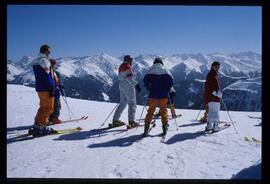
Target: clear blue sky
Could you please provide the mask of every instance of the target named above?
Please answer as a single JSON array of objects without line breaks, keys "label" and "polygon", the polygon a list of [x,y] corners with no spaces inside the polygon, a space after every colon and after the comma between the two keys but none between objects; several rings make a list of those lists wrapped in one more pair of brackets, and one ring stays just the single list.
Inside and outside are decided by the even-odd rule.
[{"label": "clear blue sky", "polygon": [[121,5],[57,5],[8,5],[7,14],[7,50],[8,58],[18,60],[25,55],[37,56],[40,46],[45,43],[51,46],[52,52],[51,57],[76,56],[87,56],[104,52],[113,56],[117,57],[127,53],[132,55],[145,54],[159,54],[168,55],[186,53],[209,53],[218,52],[226,54],[247,51],[253,51],[261,54],[262,16],[262,9],[258,6],[166,6],[150,5],[152,6],[140,5],[127,6]]}]

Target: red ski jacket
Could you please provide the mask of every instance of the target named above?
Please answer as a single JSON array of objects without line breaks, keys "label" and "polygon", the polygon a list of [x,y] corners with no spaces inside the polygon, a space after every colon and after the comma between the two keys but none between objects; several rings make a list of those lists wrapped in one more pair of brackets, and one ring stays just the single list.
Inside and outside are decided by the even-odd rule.
[{"label": "red ski jacket", "polygon": [[204,93],[204,100],[207,105],[210,102],[220,102],[220,98],[212,94],[215,90],[217,93],[220,88],[219,82],[219,78],[217,72],[215,70],[211,69],[209,73],[207,75],[205,84]]}]

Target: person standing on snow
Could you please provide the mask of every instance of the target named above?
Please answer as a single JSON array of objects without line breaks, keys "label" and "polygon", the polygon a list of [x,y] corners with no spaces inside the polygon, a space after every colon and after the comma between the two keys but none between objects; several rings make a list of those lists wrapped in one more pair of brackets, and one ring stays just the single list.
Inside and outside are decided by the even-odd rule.
[{"label": "person standing on snow", "polygon": [[60,124],[62,122],[59,118],[60,115],[61,105],[60,95],[63,95],[64,93],[63,89],[64,89],[63,85],[61,81],[62,77],[60,73],[59,72],[55,70],[56,60],[54,59],[50,59],[51,67],[52,67],[52,71],[55,82],[55,87],[54,104],[54,110],[52,114],[50,115],[49,120],[50,124]]},{"label": "person standing on snow", "polygon": [[205,104],[207,104],[209,109],[207,117],[207,125],[205,130],[207,131],[214,130],[218,128],[219,116],[220,106],[220,102],[222,95],[220,88],[220,84],[218,74],[218,72],[220,68],[220,63],[216,61],[211,64],[211,69],[207,75],[206,79],[205,86],[204,96]]},{"label": "person standing on snow", "polygon": [[33,60],[32,64],[35,77],[35,87],[37,94],[39,98],[39,108],[36,115],[34,120],[34,124],[33,128],[29,130],[29,134],[31,134],[34,136],[41,136],[54,133],[54,129],[47,127],[50,114],[53,112],[54,102],[55,80],[54,82],[51,66],[51,64],[48,57],[51,52],[50,46],[46,45],[42,45],[40,48],[40,52],[37,58]]},{"label": "person standing on snow", "polygon": [[132,62],[133,60],[130,55],[126,55],[123,62],[120,66],[118,72],[119,87],[120,93],[120,102],[114,114],[112,123],[108,125],[110,126],[108,127],[113,127],[125,125],[125,123],[119,120],[120,116],[128,103],[128,116],[129,126],[132,127],[138,126],[138,124],[135,120],[135,114],[137,106],[136,105],[136,95],[135,91],[136,89],[139,93],[140,91],[140,87],[134,79],[136,77],[132,68]]},{"label": "person standing on snow", "polygon": [[167,131],[168,125],[168,117],[166,105],[167,105],[168,95],[170,90],[173,85],[173,80],[172,76],[167,69],[163,66],[163,62],[161,58],[156,58],[154,61],[153,65],[151,67],[147,72],[144,78],[144,85],[149,92],[149,96],[148,103],[149,106],[147,114],[145,118],[144,136],[145,135],[146,135],[148,131],[151,122],[156,108],[159,104],[160,108],[161,118],[162,123],[163,135],[165,135]]}]

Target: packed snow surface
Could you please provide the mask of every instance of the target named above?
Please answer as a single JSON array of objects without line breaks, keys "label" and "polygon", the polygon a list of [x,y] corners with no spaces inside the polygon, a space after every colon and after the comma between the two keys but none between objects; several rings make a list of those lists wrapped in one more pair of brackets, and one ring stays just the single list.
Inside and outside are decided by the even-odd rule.
[{"label": "packed snow surface", "polygon": [[[206,125],[193,120],[198,116],[199,110],[176,109],[177,114],[181,113],[182,117],[169,121],[169,129],[164,143],[161,143],[159,135],[162,131],[160,119],[156,121],[156,127],[151,131],[149,136],[138,141],[143,131],[143,127],[135,128],[126,132],[119,132],[126,127],[119,127],[105,131],[95,131],[104,121],[116,104],[68,98],[67,102],[73,113],[78,117],[85,115],[90,117],[85,121],[61,124],[52,126],[55,130],[80,126],[84,129],[80,132],[58,135],[52,135],[21,141],[17,141],[13,138],[19,134],[27,132],[27,128],[33,124],[34,117],[38,108],[38,97],[34,88],[17,85],[7,85],[7,177],[16,178],[118,178],[146,179],[241,179],[246,178],[261,179],[261,143],[244,141],[244,137],[261,139],[261,132],[260,119],[249,118],[247,115],[261,117],[261,112],[243,112],[229,111],[232,120],[236,122],[233,126],[214,134],[207,136],[202,133]],[[62,106],[60,119],[67,120],[70,115],[66,103],[61,98]],[[222,121],[230,121],[227,111],[220,111]],[[136,118],[139,118],[144,106],[137,106]],[[120,118],[127,122],[127,107]],[[105,127],[112,121],[112,115],[104,125]],[[146,114],[144,109],[142,117]],[[204,114],[201,111],[200,117]]]}]

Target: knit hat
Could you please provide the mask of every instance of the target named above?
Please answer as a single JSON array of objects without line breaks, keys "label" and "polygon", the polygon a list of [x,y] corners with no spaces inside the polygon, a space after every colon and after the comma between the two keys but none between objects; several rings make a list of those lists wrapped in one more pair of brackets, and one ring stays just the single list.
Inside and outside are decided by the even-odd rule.
[{"label": "knit hat", "polygon": [[125,63],[126,62],[134,60],[133,59],[130,55],[125,55],[124,58]]},{"label": "knit hat", "polygon": [[217,61],[214,61],[211,65],[211,67],[216,66],[221,64]]}]

